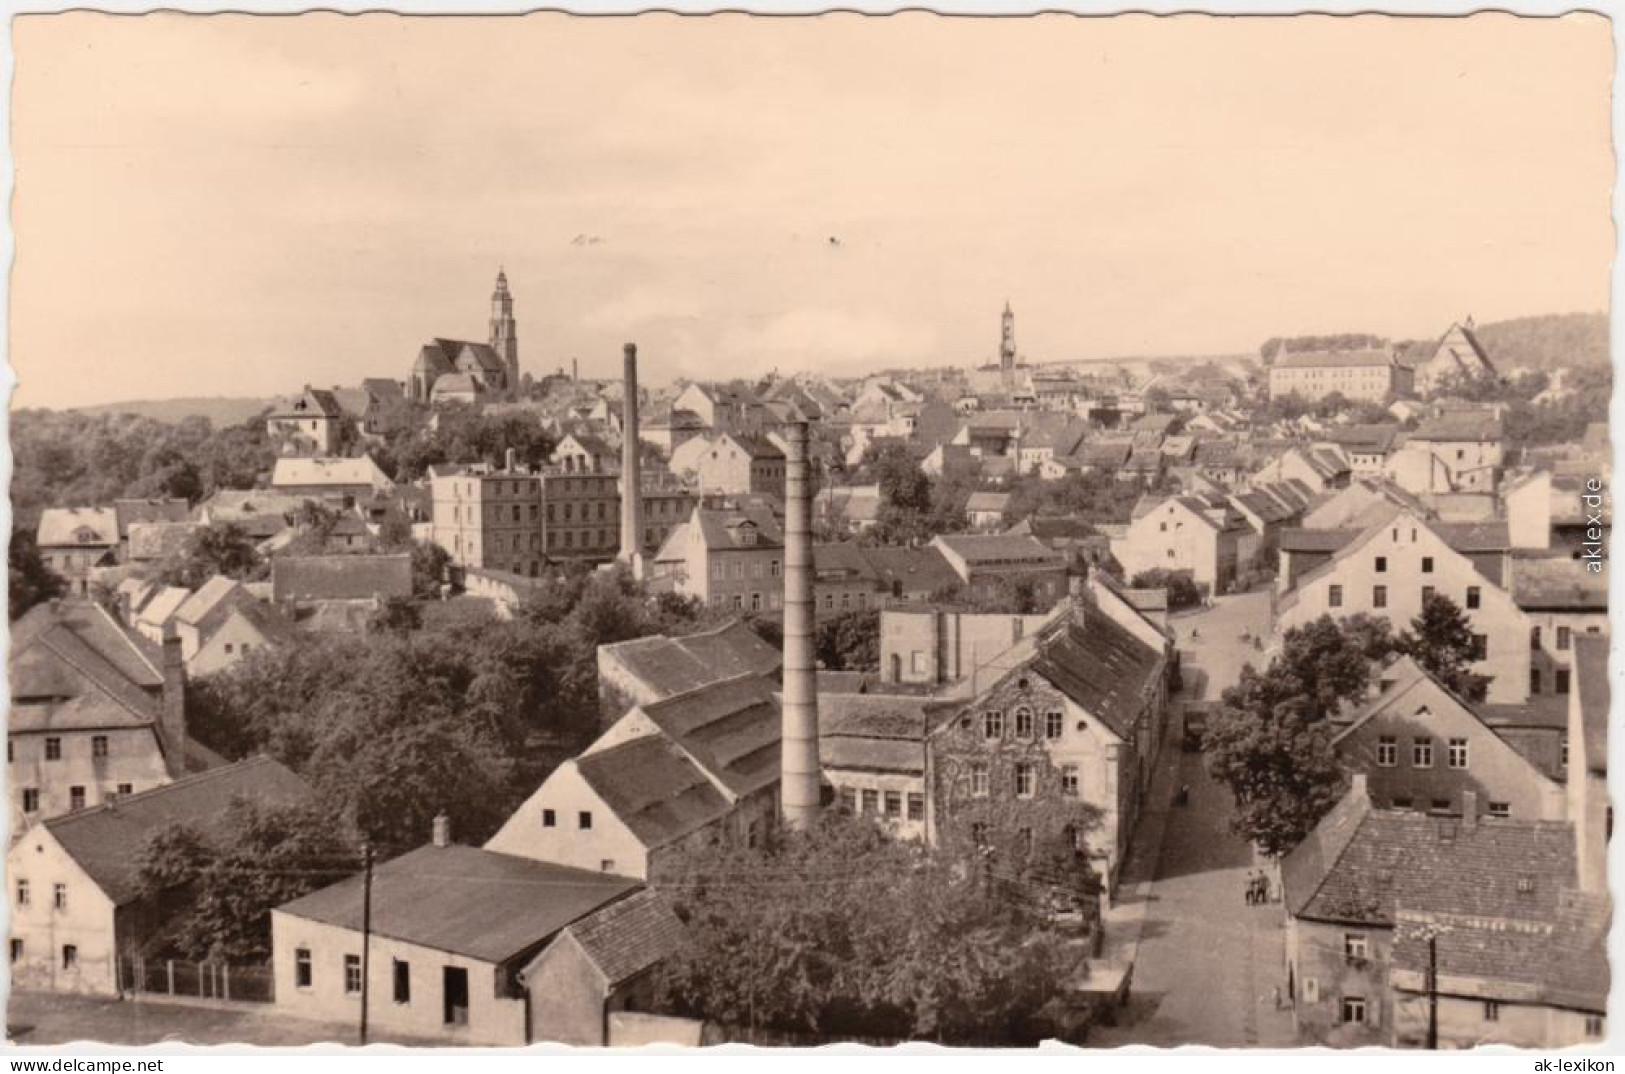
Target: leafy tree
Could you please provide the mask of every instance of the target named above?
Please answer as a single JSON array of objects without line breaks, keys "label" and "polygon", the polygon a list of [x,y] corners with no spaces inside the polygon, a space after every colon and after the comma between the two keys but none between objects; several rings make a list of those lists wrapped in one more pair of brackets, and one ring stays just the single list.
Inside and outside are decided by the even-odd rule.
[{"label": "leafy tree", "polygon": [[860,609],[845,612],[819,621],[816,626],[814,640],[815,656],[821,666],[833,670],[877,670],[879,666],[880,615],[879,609]]},{"label": "leafy tree", "polygon": [[420,606],[410,597],[391,597],[381,603],[368,620],[368,631],[404,636],[421,629],[423,625],[423,616]]},{"label": "leafy tree", "polygon": [[1168,606],[1172,611],[1202,604],[1203,594],[1190,571],[1171,571],[1158,568],[1141,572],[1134,576],[1130,584],[1135,588],[1161,588],[1167,591]]},{"label": "leafy tree", "polygon": [[137,883],[144,896],[153,899],[182,897],[180,911],[169,916],[169,931],[155,939],[156,953],[171,953],[190,960],[263,961],[270,956],[270,910],[275,907],[355,872],[359,862],[355,841],[324,812],[309,806],[269,806],[238,798],[228,807],[222,832],[212,841],[181,821],[154,832],[137,853]]},{"label": "leafy tree", "polygon": [[46,567],[38,551],[35,532],[14,526],[8,551],[9,578],[8,601],[9,618],[14,622],[37,604],[62,595],[66,590],[65,581]]},{"label": "leafy tree", "polygon": [[811,832],[789,832],[753,847],[730,844],[692,849],[663,865],[653,883],[670,894],[686,926],[683,946],[657,970],[657,992],[663,1008],[733,1026],[817,1034],[824,1038],[863,1036],[969,1044],[1032,1044],[1046,1036],[1075,1033],[1081,1018],[1067,1018],[1061,985],[1082,953],[1048,931],[1046,920],[1028,901],[1008,898],[1008,889],[990,881],[975,859],[894,840],[863,820],[830,813]]},{"label": "leafy tree", "polygon": [[1366,653],[1374,633],[1362,621],[1351,631],[1324,615],[1319,619],[1286,632],[1280,652],[1262,675],[1247,665],[1237,685],[1224,691],[1221,707],[1209,724],[1204,737],[1209,772],[1229,789],[1238,807],[1231,828],[1274,857],[1292,850],[1335,803],[1342,773],[1332,749],[1328,719],[1344,705],[1363,696],[1373,678],[1373,665]]},{"label": "leafy tree", "polygon": [[202,527],[192,533],[183,547],[159,568],[158,577],[167,584],[195,590],[217,574],[243,581],[255,580],[266,576],[266,566],[259,555],[251,537],[235,522],[222,525]]},{"label": "leafy tree", "polygon": [[410,542],[413,597],[420,600],[437,599],[440,595],[442,585],[451,562],[451,555],[437,543],[414,540]]},{"label": "leafy tree", "polygon": [[1434,593],[1425,601],[1420,614],[1411,621],[1410,629],[1396,639],[1395,648],[1412,656],[1420,666],[1453,691],[1471,700],[1481,700],[1485,697],[1490,678],[1469,671],[1474,659],[1474,647],[1471,626],[1462,610],[1447,597]]}]

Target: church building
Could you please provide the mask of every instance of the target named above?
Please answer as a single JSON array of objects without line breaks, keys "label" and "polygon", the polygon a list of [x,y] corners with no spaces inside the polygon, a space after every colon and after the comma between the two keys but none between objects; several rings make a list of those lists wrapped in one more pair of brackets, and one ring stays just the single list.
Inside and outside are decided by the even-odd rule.
[{"label": "church building", "polygon": [[513,298],[504,272],[499,270],[492,299],[492,310],[488,344],[436,337],[422,347],[408,378],[408,396],[415,402],[437,404],[456,402],[473,403],[490,399],[513,397],[519,386],[517,325],[513,315]]}]

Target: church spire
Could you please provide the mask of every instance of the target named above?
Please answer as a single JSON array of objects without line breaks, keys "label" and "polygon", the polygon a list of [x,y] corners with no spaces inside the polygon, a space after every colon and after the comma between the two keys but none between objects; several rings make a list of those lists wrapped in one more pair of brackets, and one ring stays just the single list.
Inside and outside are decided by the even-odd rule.
[{"label": "church spire", "polygon": [[504,363],[506,370],[506,391],[511,395],[518,393],[520,378],[518,357],[517,324],[513,314],[513,297],[510,291],[504,268],[500,265],[492,298],[492,310],[490,324],[490,344]]}]

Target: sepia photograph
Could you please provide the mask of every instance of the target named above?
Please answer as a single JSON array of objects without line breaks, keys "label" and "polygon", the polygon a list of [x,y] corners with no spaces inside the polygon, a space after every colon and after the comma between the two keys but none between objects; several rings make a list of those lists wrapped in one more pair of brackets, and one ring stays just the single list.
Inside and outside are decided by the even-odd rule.
[{"label": "sepia photograph", "polygon": [[1609,1049],[1609,787],[1614,28],[1606,15],[827,15],[116,14],[83,10],[12,18],[10,104],[7,1052],[38,1056],[181,1054],[227,1067],[312,1044],[326,1057],[546,1047],[998,1049],[1107,1061],[1120,1049],[1572,1050],[1580,1059]]}]

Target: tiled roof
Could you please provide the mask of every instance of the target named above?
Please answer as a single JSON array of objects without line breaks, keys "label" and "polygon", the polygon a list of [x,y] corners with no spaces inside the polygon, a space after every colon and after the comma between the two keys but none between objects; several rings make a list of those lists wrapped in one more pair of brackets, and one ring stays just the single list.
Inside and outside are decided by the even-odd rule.
[{"label": "tiled roof", "polygon": [[118,521],[114,510],[109,508],[45,508],[41,515],[36,534],[36,544],[42,548],[71,546],[96,547],[115,547],[119,541]]},{"label": "tiled roof", "polygon": [[490,343],[436,338],[433,343],[450,362],[454,363],[465,356],[486,373],[503,373],[507,367]]},{"label": "tiled roof", "polygon": [[[569,924],[642,887],[637,880],[610,874],[592,872],[461,845],[437,846],[429,844],[373,868],[370,929],[376,935],[498,965],[528,954]],[[281,913],[359,933],[362,923],[361,875],[356,875],[279,907]]]},{"label": "tiled roof", "polygon": [[768,678],[776,674],[781,664],[781,654],[741,621],[732,620],[711,630],[681,637],[658,636],[636,639],[600,647],[601,658],[608,657],[620,664],[631,674],[661,697],[674,696],[711,683],[744,675]]},{"label": "tiled roof", "polygon": [[[1560,890],[1550,917],[1490,916],[1413,909],[1402,902],[1396,912],[1396,933],[1390,961],[1398,976],[1408,977],[1420,992],[1431,968],[1436,970],[1439,990],[1448,996],[1461,988],[1464,995],[1528,1004],[1532,1002],[1599,1013],[1606,1010],[1610,979],[1607,955],[1610,909],[1607,894]],[[1436,938],[1430,955],[1427,936]]]},{"label": "tiled roof", "polygon": [[664,896],[651,889],[644,889],[610,903],[569,925],[566,929],[604,976],[610,988],[624,984],[650,969],[676,950],[682,938],[683,926]]},{"label": "tiled roof", "polygon": [[1608,675],[1609,640],[1606,635],[1577,635],[1573,640],[1574,649],[1573,658],[1576,681],[1587,761],[1593,772],[1607,773],[1608,720],[1610,705],[1610,687]]},{"label": "tiled roof", "polygon": [[129,528],[134,523],[166,523],[185,522],[191,518],[191,508],[185,499],[115,499],[114,506],[119,535],[123,537],[129,536]]},{"label": "tiled roof", "polygon": [[879,575],[882,588],[889,592],[899,587],[903,593],[929,593],[959,584],[960,578],[939,548],[928,546],[917,548],[878,547],[865,549],[865,558]]},{"label": "tiled roof", "polygon": [[1458,442],[1488,442],[1501,440],[1504,434],[1501,419],[1491,411],[1453,411],[1423,422],[1408,436],[1411,441]]},{"label": "tiled roof", "polygon": [[1595,573],[1582,562],[1562,555],[1536,558],[1514,557],[1509,564],[1510,572],[1507,589],[1520,608],[1531,610],[1607,611],[1608,603],[1608,581],[1606,573]]},{"label": "tiled roof", "polygon": [[688,692],[641,706],[641,711],[712,777],[724,785],[734,796],[746,796],[778,779],[782,712],[770,684],[751,674],[729,680],[712,683]]},{"label": "tiled roof", "polygon": [[1291,528],[1280,531],[1278,549],[1288,552],[1309,552],[1332,553],[1340,550],[1361,536],[1363,529],[1348,529],[1314,530]]},{"label": "tiled roof", "polygon": [[940,535],[934,540],[962,558],[973,568],[979,565],[1008,565],[1015,562],[1042,567],[1062,565],[1063,561],[1054,551],[1032,537],[1001,534],[976,535],[972,534]]},{"label": "tiled roof", "polygon": [[1295,916],[1320,921],[1392,926],[1397,903],[1413,909],[1540,920],[1555,911],[1558,891],[1574,883],[1575,866],[1572,828],[1566,823],[1481,818],[1474,822],[1410,811],[1376,810],[1358,782],[1306,839],[1282,860],[1282,873],[1287,910]]},{"label": "tiled roof", "polygon": [[[734,508],[695,507],[689,523],[699,525],[706,549],[723,549],[747,547],[779,547],[783,541],[782,526],[774,512],[765,504],[746,502]],[[742,536],[747,523],[755,529],[754,544],[746,544]]]},{"label": "tiled roof", "polygon": [[182,551],[193,534],[202,528],[198,523],[183,521],[179,522],[137,522],[132,524],[127,531],[130,559],[136,561],[156,561],[165,559]]},{"label": "tiled roof", "polygon": [[240,583],[224,575],[216,575],[203,584],[197,591],[191,594],[176,610],[175,617],[179,622],[195,625],[240,589]]},{"label": "tiled roof", "polygon": [[369,600],[373,598],[409,597],[412,592],[412,567],[410,553],[374,555],[359,554],[297,557],[281,556],[272,559],[272,583],[274,599],[278,601]]},{"label": "tiled roof", "polygon": [[1429,522],[1429,527],[1454,550],[1463,553],[1507,551],[1512,547],[1506,520],[1485,522]]},{"label": "tiled roof", "polygon": [[178,610],[191,595],[184,587],[170,586],[161,590],[148,601],[137,617],[140,623],[162,626],[170,622]]},{"label": "tiled roof", "polygon": [[282,806],[308,804],[314,800],[314,791],[300,777],[269,757],[256,757],[182,779],[96,807],[44,820],[43,825],[115,905],[124,905],[138,897],[138,850],[154,832],[173,824],[186,823],[207,839],[221,827],[233,800],[242,797],[261,804]]},{"label": "tiled roof", "polygon": [[140,644],[101,608],[88,602],[63,601],[37,605],[11,626],[11,649],[8,661],[10,684],[13,699],[75,696],[84,691],[87,681],[128,705],[150,713],[148,693],[162,687],[161,655]]},{"label": "tiled roof", "polygon": [[732,805],[700,768],[663,735],[649,735],[581,756],[575,761],[579,774],[613,813],[647,847],[657,847],[682,838],[728,814]]},{"label": "tiled roof", "polygon": [[1143,711],[1149,690],[1165,669],[1163,656],[1095,608],[1086,608],[1068,615],[1038,640],[1032,668],[1124,740],[1132,740],[1136,723]]},{"label": "tiled roof", "polygon": [[1325,439],[1340,444],[1349,452],[1362,454],[1380,453],[1385,454],[1392,450],[1400,429],[1397,424],[1380,423],[1376,424],[1359,424],[1327,430]]},{"label": "tiled roof", "polygon": [[214,523],[240,522],[274,516],[286,516],[298,511],[307,500],[304,496],[265,490],[219,490],[202,505]]},{"label": "tiled roof", "polygon": [[369,455],[356,458],[295,458],[285,457],[277,459],[273,473],[272,484],[274,488],[334,487],[367,486],[374,488],[387,488],[392,484]]},{"label": "tiled roof", "polygon": [[821,694],[819,740],[821,763],[830,768],[916,775],[924,772],[924,740],[931,730],[960,706],[924,695],[870,694]]},{"label": "tiled roof", "polygon": [[971,493],[967,500],[966,510],[973,512],[1003,512],[1007,506],[1011,498],[1009,493],[996,492],[983,490]]}]

